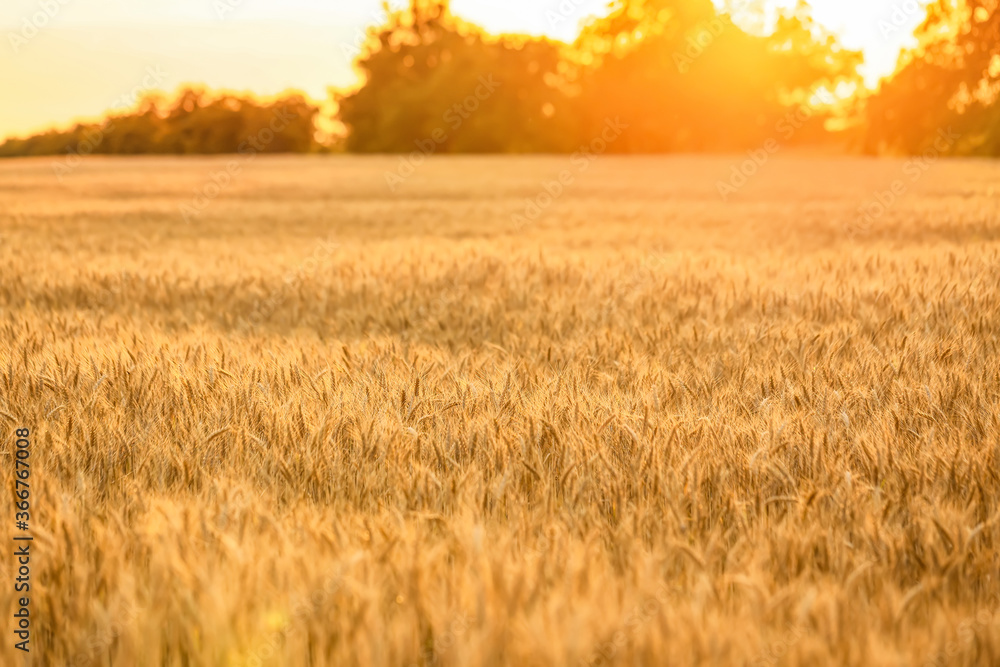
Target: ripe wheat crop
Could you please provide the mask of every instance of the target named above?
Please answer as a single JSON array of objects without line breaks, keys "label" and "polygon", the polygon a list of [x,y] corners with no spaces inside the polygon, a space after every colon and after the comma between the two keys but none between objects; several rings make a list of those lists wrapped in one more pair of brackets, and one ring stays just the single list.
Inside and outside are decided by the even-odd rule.
[{"label": "ripe wheat crop", "polygon": [[[92,159],[59,183],[46,159],[0,163],[0,422],[9,479],[15,428],[33,429],[33,655],[36,665],[463,665],[1000,665],[1000,246],[995,163],[943,160],[858,234],[856,209],[902,174],[903,162],[791,158],[773,161],[724,205],[714,186],[731,168],[726,158],[600,158],[526,227],[510,222],[567,164],[562,157],[430,159],[390,195],[383,175],[396,169],[395,158],[257,158],[188,225],[178,212],[224,159]],[[17,596],[6,582],[0,590],[1,616],[10,620]],[[19,665],[6,620],[0,662]],[[3,557],[0,578],[11,582],[15,564]]]}]

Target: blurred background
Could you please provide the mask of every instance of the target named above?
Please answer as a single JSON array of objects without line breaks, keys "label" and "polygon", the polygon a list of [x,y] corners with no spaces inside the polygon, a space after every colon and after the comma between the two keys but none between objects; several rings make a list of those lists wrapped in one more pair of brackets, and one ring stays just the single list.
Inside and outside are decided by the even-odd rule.
[{"label": "blurred background", "polygon": [[614,153],[729,152],[762,149],[773,141],[791,149],[844,153],[996,155],[1000,152],[1000,13],[997,0],[604,0],[460,0],[360,1],[349,3],[248,0],[7,0],[0,9],[0,83],[7,92],[0,110],[0,156],[76,154],[209,154],[239,152],[269,127],[275,136],[252,147],[259,152],[456,153],[572,153],[592,144],[615,121],[628,125],[628,132],[605,148]]}]

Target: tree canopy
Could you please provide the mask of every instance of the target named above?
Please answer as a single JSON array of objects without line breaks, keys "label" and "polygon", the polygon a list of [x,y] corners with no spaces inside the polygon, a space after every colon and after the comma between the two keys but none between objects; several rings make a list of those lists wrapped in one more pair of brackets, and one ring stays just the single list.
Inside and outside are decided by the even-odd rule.
[{"label": "tree canopy", "polygon": [[53,130],[23,139],[10,139],[0,146],[0,156],[76,154],[208,154],[231,153],[252,149],[256,152],[307,152],[315,147],[314,119],[319,110],[300,95],[290,95],[267,103],[249,97],[229,94],[212,94],[201,88],[185,87],[170,100],[160,93],[149,93],[140,100],[136,109],[106,116],[102,122],[78,124],[67,130]]},{"label": "tree canopy", "polygon": [[[871,153],[919,153],[930,148],[954,154],[1000,155],[1000,0],[934,0],[916,34],[920,46],[903,54],[895,73],[867,92],[857,71],[863,55],[846,49],[812,20],[804,3],[784,13],[766,30],[746,29],[710,0],[618,0],[606,17],[591,20],[572,44],[521,35],[493,35],[451,14],[447,0],[411,0],[406,8],[389,12],[383,24],[371,27],[355,63],[360,82],[351,90],[333,93],[342,132],[337,144],[322,147],[364,153],[573,152],[599,137],[609,121],[629,126],[606,150],[625,153],[731,151],[758,147],[771,138],[790,143],[838,145]],[[110,115],[103,121],[11,140],[0,146],[0,156],[76,153],[133,154],[229,153],[238,151],[247,139],[265,131],[277,115],[289,116],[278,133],[258,149],[263,152],[304,152],[316,150],[318,107],[299,94],[264,103],[251,97],[187,87],[170,99],[160,94],[146,96],[132,111]],[[859,90],[849,105],[829,92]],[[944,131],[960,138],[941,144]]]},{"label": "tree canopy", "polygon": [[918,153],[933,146],[943,131],[950,128],[960,137],[941,152],[959,154],[1000,155],[1000,108],[997,104],[1000,91],[1000,14],[997,0],[936,0],[928,8],[927,18],[916,32],[920,45],[915,52],[907,54],[894,76],[884,81],[879,91],[866,101],[866,152],[873,153],[888,151]]},{"label": "tree canopy", "polygon": [[[446,122],[456,108],[476,106],[478,110],[452,125],[436,151],[549,151],[570,149],[596,136],[609,118],[629,119],[629,132],[612,150],[634,152],[727,150],[754,145],[770,135],[789,107],[805,102],[817,89],[856,79],[860,54],[843,50],[803,14],[781,17],[771,35],[749,35],[706,0],[633,0],[622,3],[607,17],[591,22],[569,48],[544,39],[513,36],[491,37],[451,15],[446,0],[412,0],[409,8],[391,13],[387,22],[372,31],[357,64],[363,83],[358,89],[339,97],[340,119],[347,128],[346,149],[361,152],[408,152]],[[495,77],[500,87],[485,100],[472,99],[482,77]]]},{"label": "tree canopy", "polygon": [[437,134],[436,152],[498,152],[555,151],[568,149],[574,110],[565,90],[564,62],[558,44],[547,40],[489,36],[477,27],[453,17],[444,1],[413,0],[410,8],[390,13],[387,23],[373,30],[357,63],[364,84],[352,92],[338,96],[339,119],[347,128],[346,149],[358,152],[408,152]]}]

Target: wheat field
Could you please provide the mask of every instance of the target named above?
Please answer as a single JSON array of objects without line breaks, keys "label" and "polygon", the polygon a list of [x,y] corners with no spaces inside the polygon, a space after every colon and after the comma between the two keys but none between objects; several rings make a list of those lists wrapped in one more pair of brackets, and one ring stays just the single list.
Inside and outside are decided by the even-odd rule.
[{"label": "wheat field", "polygon": [[[88,159],[58,181],[47,158],[0,162],[0,404],[6,479],[12,489],[14,429],[32,431],[34,665],[465,665],[998,665],[1000,657],[1000,165],[983,161],[938,161],[912,180],[905,161],[786,156],[767,164],[724,204],[716,189],[737,157],[599,158],[582,170],[564,157],[430,158],[391,193],[385,179],[398,157],[259,157],[226,184],[206,188],[227,159]],[[859,225],[857,210],[899,179],[907,191],[882,213]],[[574,181],[550,202],[542,193],[563,169]],[[6,623],[0,663],[22,664]],[[206,191],[218,195],[186,220],[181,208]],[[4,582],[0,610],[10,620],[17,596]],[[13,534],[13,503],[5,503],[4,540]],[[13,581],[15,565],[5,557],[0,577]],[[530,198],[541,212],[519,224]]]}]

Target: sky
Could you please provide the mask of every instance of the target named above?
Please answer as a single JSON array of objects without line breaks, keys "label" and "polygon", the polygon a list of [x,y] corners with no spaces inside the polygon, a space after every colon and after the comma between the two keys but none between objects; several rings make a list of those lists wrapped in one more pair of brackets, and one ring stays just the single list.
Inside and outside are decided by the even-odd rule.
[{"label": "sky", "polygon": [[[123,104],[148,87],[172,91],[184,83],[196,82],[219,88],[269,95],[292,89],[303,91],[318,101],[328,98],[328,86],[345,87],[356,82],[350,59],[366,26],[380,23],[385,16],[379,0],[1,0],[0,19],[0,137],[15,136],[94,117]],[[838,35],[847,47],[863,49],[867,58],[864,73],[871,84],[892,70],[901,47],[912,41],[912,30],[923,18],[925,0],[809,0],[815,19]],[[543,35],[570,41],[587,18],[607,11],[608,0],[452,0],[453,12],[494,32],[514,32]],[[771,7],[795,5],[796,0],[755,0]],[[753,0],[728,0],[729,4],[739,6]],[[406,0],[390,0],[395,7]]]}]

